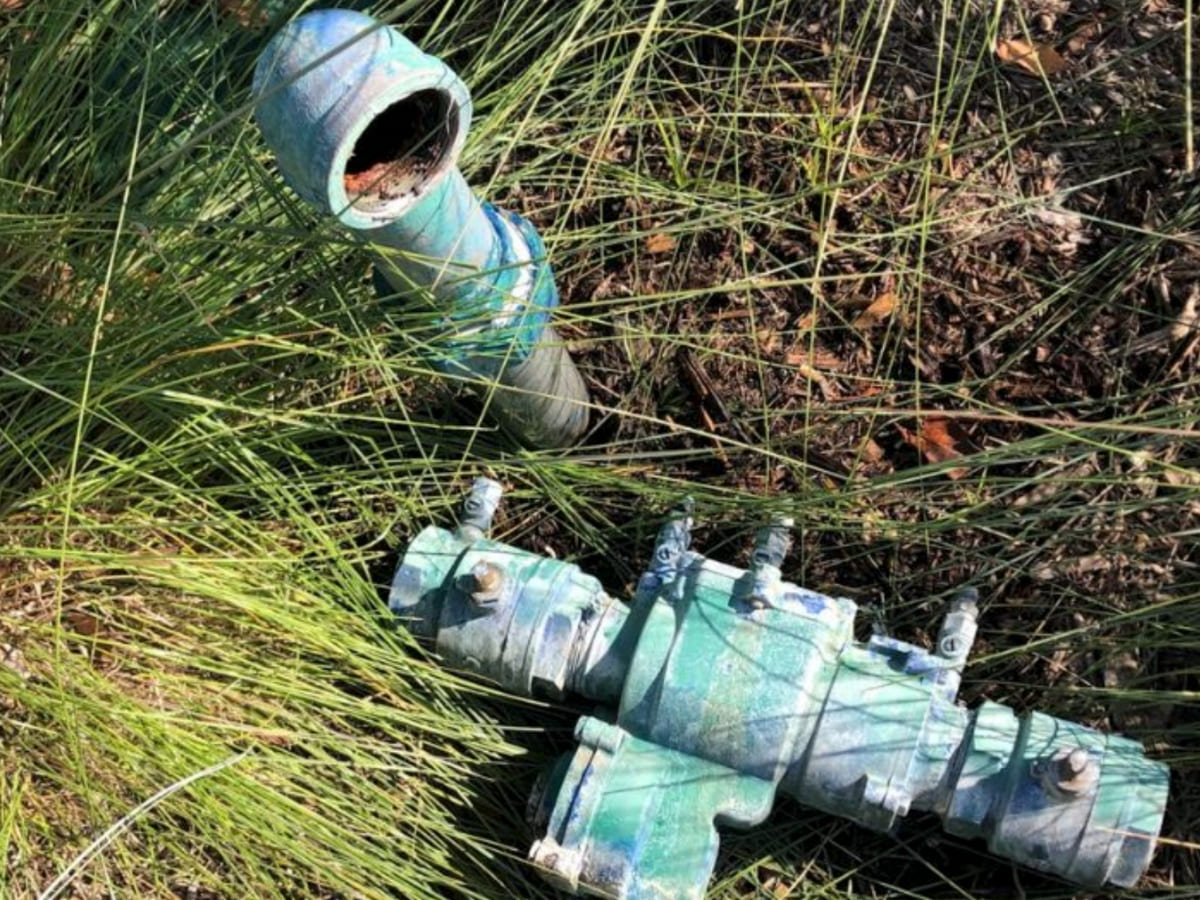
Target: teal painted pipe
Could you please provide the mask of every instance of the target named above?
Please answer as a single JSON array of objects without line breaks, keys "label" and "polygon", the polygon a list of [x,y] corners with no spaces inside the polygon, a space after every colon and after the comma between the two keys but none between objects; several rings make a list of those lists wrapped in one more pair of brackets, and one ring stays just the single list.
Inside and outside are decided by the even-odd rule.
[{"label": "teal painted pipe", "polygon": [[716,858],[719,826],[748,828],[768,816],[778,791],[873,829],[890,832],[911,810],[933,811],[951,834],[984,841],[993,853],[1086,887],[1132,886],[1149,865],[1166,807],[1169,771],[1132,740],[1036,712],[1023,715],[994,702],[969,710],[957,703],[958,685],[975,635],[978,606],[975,590],[963,589],[951,604],[932,652],[884,635],[854,640],[855,604],[786,583],[779,573],[791,539],[784,519],[761,530],[749,571],[708,559],[690,549],[691,505],[682,503],[659,532],[651,563],[629,605],[611,599],[596,580],[569,563],[523,551],[488,538],[501,487],[483,478],[476,483],[457,531],[429,526],[412,541],[395,575],[389,605],[411,631],[433,643],[443,660],[522,695],[559,700],[573,696],[597,701],[612,712],[578,721],[578,748],[552,768],[533,803],[538,836],[529,857],[548,879],[566,891],[629,900],[701,900]]},{"label": "teal painted pipe", "polygon": [[358,12],[323,9],[297,18],[272,38],[258,62],[254,76],[255,116],[285,180],[302,198],[370,243],[376,255],[376,286],[386,298],[408,297],[425,290],[434,298],[442,334],[425,348],[430,362],[447,375],[467,380],[488,398],[490,412],[521,442],[532,448],[562,448],[578,441],[586,428],[588,396],[583,381],[548,318],[560,301],[540,237],[528,221],[478,200],[455,165],[470,124],[471,100],[465,84],[441,60],[423,53],[396,30]]}]

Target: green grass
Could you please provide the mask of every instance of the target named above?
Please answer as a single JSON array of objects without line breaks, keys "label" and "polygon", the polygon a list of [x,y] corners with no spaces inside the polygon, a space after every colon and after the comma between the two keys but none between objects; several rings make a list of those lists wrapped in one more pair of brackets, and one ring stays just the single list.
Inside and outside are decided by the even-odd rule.
[{"label": "green grass", "polygon": [[[698,498],[700,550],[738,563],[758,522],[785,508],[804,526],[787,576],[855,599],[899,637],[929,641],[945,598],[964,580],[984,589],[982,632],[963,692],[1133,733],[1175,770],[1165,846],[1140,896],[1200,897],[1200,668],[1200,614],[1197,336],[1180,317],[1197,274],[1200,191],[1188,174],[1191,33],[1176,13],[1113,5],[1069,76],[1037,80],[994,62],[996,37],[1073,34],[1085,16],[1047,23],[1019,4],[727,2],[397,3],[384,14],[458,69],[474,91],[477,117],[461,164],[480,192],[536,220],[552,254],[564,302],[557,319],[593,389],[595,433],[564,455],[515,450],[419,358],[414,333],[428,318],[378,306],[362,249],[283,188],[249,115],[249,72],[267,34],[203,3],[55,0],[0,13],[0,833],[2,897],[490,898],[551,896],[525,868],[521,809],[535,773],[568,743],[573,713],[505,701],[440,669],[390,624],[379,595],[404,542],[424,524],[447,521],[470,478],[486,472],[509,484],[501,536],[515,544],[576,559],[621,593],[645,563],[660,512],[685,490]],[[1010,869],[918,820],[893,841],[785,804],[762,830],[725,839],[713,897],[1069,896],[1069,889]],[[932,411],[963,426],[962,460],[929,464],[897,436]],[[682,371],[685,352],[716,383],[722,404],[702,401]],[[853,327],[862,308],[890,290],[898,310],[872,329]],[[646,238],[666,233],[674,249],[652,253]]]}]

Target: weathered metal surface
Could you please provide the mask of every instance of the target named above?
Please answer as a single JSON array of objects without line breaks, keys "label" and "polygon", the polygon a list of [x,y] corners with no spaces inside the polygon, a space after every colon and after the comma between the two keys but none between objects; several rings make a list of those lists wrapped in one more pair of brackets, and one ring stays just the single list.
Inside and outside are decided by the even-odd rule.
[{"label": "weathered metal surface", "polygon": [[435,299],[438,332],[421,338],[429,362],[448,375],[480,387],[494,416],[529,447],[560,447],[576,442],[586,428],[588,395],[581,378],[548,319],[560,300],[540,237],[529,221],[477,199],[455,165],[470,124],[471,100],[466,85],[440,60],[424,53],[395,30],[363,14],[345,10],[321,10],[296,18],[274,37],[259,60],[254,76],[255,116],[287,183],[317,210],[333,216],[371,246],[376,256],[376,287],[389,302],[425,293]]},{"label": "weathered metal surface", "polygon": [[545,824],[545,834],[532,846],[529,857],[551,882],[568,891],[647,900],[702,900],[719,845],[715,822],[742,828],[757,824],[767,817],[774,803],[775,783],[637,738],[618,726],[588,717],[580,720],[575,731],[579,746],[559,775]]},{"label": "weathered metal surface", "polygon": [[[933,653],[882,634],[860,643],[853,638],[854,603],[801,588],[776,576],[788,543],[785,521],[763,528],[749,572],[713,561],[690,549],[691,505],[679,505],[659,533],[653,558],[629,607],[615,601],[575,566],[493,542],[474,527],[425,529],[411,545],[397,573],[390,606],[413,631],[432,639],[445,660],[529,696],[580,695],[615,708],[614,722],[585,717],[576,729],[580,748],[556,766],[537,801],[536,825],[545,832],[530,851],[533,862],[555,883],[568,891],[632,900],[702,897],[715,859],[718,825],[749,827],[766,816],[779,789],[817,808],[887,832],[912,810],[933,810],[955,836],[984,839],[992,852],[1085,886],[1134,885],[1149,864],[1167,801],[1167,766],[1147,758],[1137,742],[1035,712],[1022,716],[989,701],[971,712],[956,702],[958,683],[977,628],[978,597],[968,588],[952,601]],[[504,591],[484,610],[470,600],[475,568],[485,561],[504,570]],[[498,496],[498,485],[478,481],[472,496]]]}]

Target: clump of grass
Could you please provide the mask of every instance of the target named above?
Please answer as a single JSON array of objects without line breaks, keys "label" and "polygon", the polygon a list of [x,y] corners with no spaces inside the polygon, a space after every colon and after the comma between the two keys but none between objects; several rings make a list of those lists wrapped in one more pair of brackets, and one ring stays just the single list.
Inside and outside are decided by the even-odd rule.
[{"label": "clump of grass", "polygon": [[[505,704],[439,668],[388,622],[379,595],[400,546],[421,525],[448,518],[468,478],[484,470],[511,484],[501,535],[515,544],[576,557],[617,592],[636,577],[663,508],[685,490],[699,499],[702,549],[736,562],[757,522],[785,507],[805,526],[788,577],[859,598],[886,627],[919,641],[937,624],[940,599],[966,580],[985,588],[984,627],[965,693],[1129,731],[1177,771],[1167,837],[1186,843],[1196,834],[1198,624],[1195,336],[1186,316],[1200,199],[1170,155],[1190,130],[1171,67],[1184,47],[1169,10],[1119,20],[1064,79],[1031,79],[997,66],[990,49],[1001,32],[1057,41],[1081,24],[1018,7],[934,9],[902,2],[666,4],[411,4],[384,14],[459,69],[475,91],[477,120],[462,164],[482,191],[537,220],[549,242],[565,301],[559,318],[598,401],[590,442],[564,455],[515,451],[414,352],[426,315],[378,306],[361,251],[279,185],[246,106],[249,70],[269,30],[198,3],[29,3],[0,19],[4,58],[0,96],[0,408],[5,413],[0,458],[0,890],[5,896],[336,897],[550,896],[523,864],[522,803],[535,771],[568,742],[570,713]],[[754,838],[728,837],[713,896],[948,896],[961,891],[1066,895],[915,822],[896,842],[787,806]],[[1200,884],[1193,847],[1166,847],[1148,883],[1175,896]],[[906,438],[932,415],[957,423],[955,458],[932,463]],[[885,292],[896,298],[880,321],[860,317]]]}]

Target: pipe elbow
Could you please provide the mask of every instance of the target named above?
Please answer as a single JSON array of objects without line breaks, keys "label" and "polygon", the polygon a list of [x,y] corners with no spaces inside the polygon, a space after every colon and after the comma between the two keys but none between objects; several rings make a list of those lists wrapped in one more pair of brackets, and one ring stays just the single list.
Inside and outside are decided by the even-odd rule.
[{"label": "pipe elbow", "polygon": [[302,197],[353,230],[376,230],[396,220],[435,188],[453,170],[465,140],[471,116],[471,99],[466,85],[444,62],[421,51],[398,31],[364,14],[345,10],[319,10],[295,19],[271,40],[256,65],[253,82],[256,120],[277,159],[283,178]]}]

